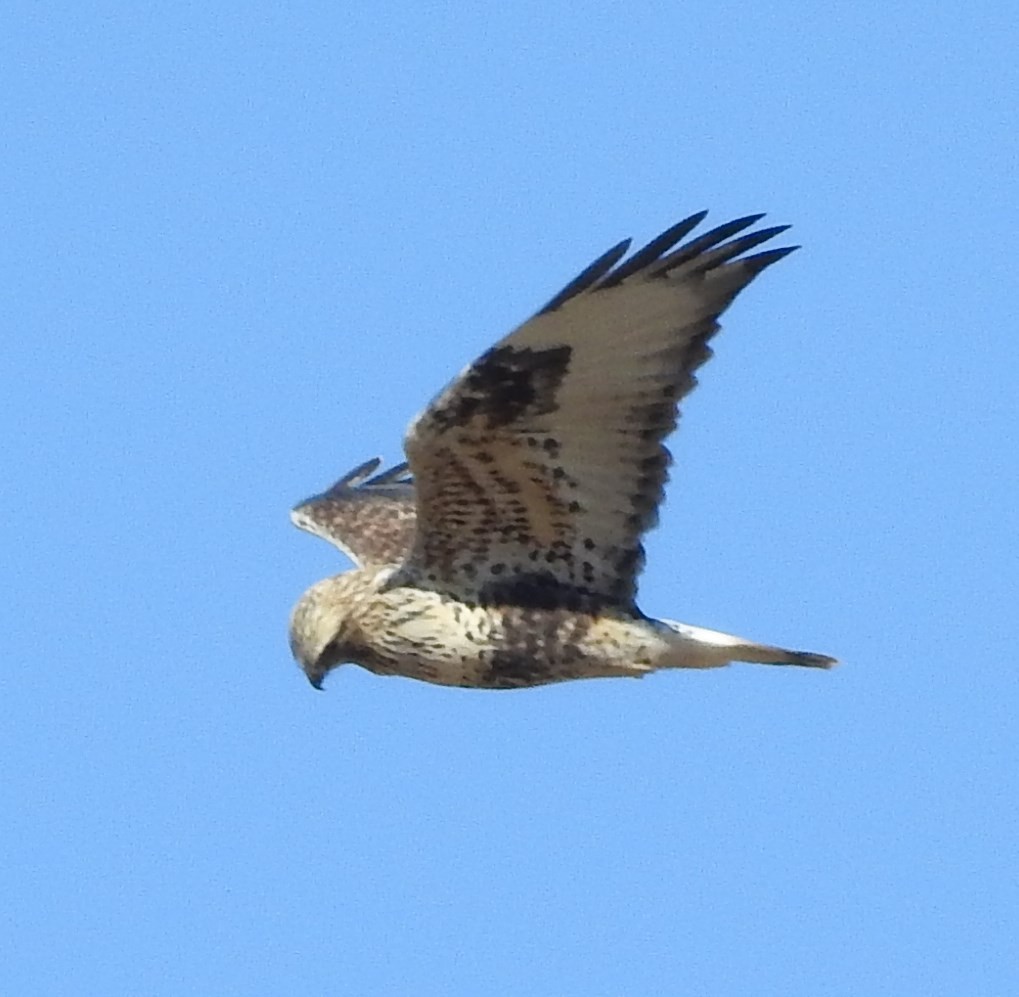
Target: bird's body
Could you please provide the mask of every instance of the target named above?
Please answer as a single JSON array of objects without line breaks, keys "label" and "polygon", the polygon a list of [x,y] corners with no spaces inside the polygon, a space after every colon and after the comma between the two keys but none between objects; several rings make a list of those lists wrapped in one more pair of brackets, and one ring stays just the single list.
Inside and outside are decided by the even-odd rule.
[{"label": "bird's body", "polygon": [[829,667],[833,659],[645,616],[636,606],[636,580],[643,563],[642,535],[656,520],[670,459],[662,441],[675,426],[678,402],[694,385],[693,371],[711,355],[707,347],[719,314],[755,275],[792,250],[740,255],[782,230],[768,229],[726,241],[758,218],[739,219],[677,249],[671,248],[703,217],[694,215],[618,266],[625,243],[599,259],[533,318],[465,369],[411,426],[406,443],[410,463],[371,478],[380,462],[369,462],[294,510],[294,523],[329,540],[351,555],[359,567],[311,587],[296,606],[291,623],[291,648],[316,687],[334,666],[352,661],[378,674],[401,675],[443,685],[504,689],[589,677],[640,676],[663,667],[707,668],[737,660]]},{"label": "bird's body", "polygon": [[[357,569],[321,582],[305,605],[318,615],[328,603],[344,606],[343,635],[331,645],[329,659],[354,662],[379,675],[400,675],[441,685],[495,689],[529,687],[580,678],[609,677],[636,677],[666,667],[707,668],[723,666],[733,659],[827,667],[832,662],[826,657],[772,647],[706,629],[614,611],[588,612],[578,609],[469,604],[427,589],[391,584],[396,568],[373,570]],[[309,678],[319,687],[327,669],[309,671]]]}]

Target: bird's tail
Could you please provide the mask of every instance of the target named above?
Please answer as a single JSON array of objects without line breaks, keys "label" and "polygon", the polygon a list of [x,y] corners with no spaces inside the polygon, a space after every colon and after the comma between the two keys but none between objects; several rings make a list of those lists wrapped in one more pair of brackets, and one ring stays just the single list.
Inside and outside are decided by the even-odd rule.
[{"label": "bird's tail", "polygon": [[669,620],[658,620],[669,636],[670,653],[662,665],[668,667],[703,668],[719,667],[737,661],[776,665],[793,665],[828,669],[837,664],[837,660],[828,656],[810,652],[796,651],[759,643],[740,637]]}]

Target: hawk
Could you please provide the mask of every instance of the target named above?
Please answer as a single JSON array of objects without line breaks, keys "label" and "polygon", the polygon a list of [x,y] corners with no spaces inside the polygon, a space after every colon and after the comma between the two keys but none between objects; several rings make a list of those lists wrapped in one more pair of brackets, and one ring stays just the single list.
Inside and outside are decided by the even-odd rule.
[{"label": "hawk", "polygon": [[380,460],[366,462],[291,512],[294,524],[336,545],[355,562],[355,569],[319,582],[306,591],[292,611],[290,649],[315,688],[338,664],[355,663],[379,675],[400,675],[448,686],[507,689],[589,677],[640,676],[662,668],[710,668],[738,661],[830,668],[836,660],[643,614],[636,604],[637,581],[644,562],[643,536],[656,522],[671,457],[663,442],[677,424],[678,404],[696,384],[694,372],[712,355],[708,345],[722,313],[755,277],[798,247],[749,252],[789,228],[783,225],[748,232],[764,215],[742,217],[684,242],[706,215],[703,211],[673,226],[627,259],[628,239],[599,257],[530,319],[464,369],[411,424],[404,441],[408,462],[378,474]]}]

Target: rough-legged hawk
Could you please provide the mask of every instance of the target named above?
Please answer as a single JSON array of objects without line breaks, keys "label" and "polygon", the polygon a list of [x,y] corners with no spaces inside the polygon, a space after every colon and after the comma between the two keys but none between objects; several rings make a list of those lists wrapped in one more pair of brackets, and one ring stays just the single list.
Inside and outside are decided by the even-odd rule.
[{"label": "rough-legged hawk", "polygon": [[379,460],[364,463],[325,492],[295,507],[292,522],[336,545],[356,562],[356,569],[317,583],[302,596],[291,617],[290,640],[294,655],[316,688],[331,669],[349,661],[379,674],[402,675],[444,685],[501,689],[589,677],[640,676],[660,668],[708,668],[739,661],[828,668],[833,658],[766,645],[723,633],[643,615],[636,605],[637,579],[645,560],[641,537],[655,523],[671,458],[662,443],[677,425],[677,404],[695,385],[694,371],[710,357],[709,343],[721,314],[752,279],[796,247],[747,253],[786,229],[784,225],[739,235],[763,216],[744,217],[681,243],[704,217],[702,212],[674,226],[623,262],[630,242],[622,242],[596,260],[533,317],[463,370],[411,425],[405,441],[408,463],[378,474]]}]

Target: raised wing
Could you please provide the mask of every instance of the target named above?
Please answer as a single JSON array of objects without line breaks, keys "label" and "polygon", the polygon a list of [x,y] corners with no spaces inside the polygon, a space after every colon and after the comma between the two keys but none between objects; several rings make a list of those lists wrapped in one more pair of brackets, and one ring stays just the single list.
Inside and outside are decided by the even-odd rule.
[{"label": "raised wing", "polygon": [[332,543],[359,565],[383,565],[401,563],[411,548],[415,526],[415,505],[414,488],[407,463],[401,464],[375,475],[381,461],[376,457],[350,471],[326,491],[303,502],[291,511],[291,520],[295,525]]},{"label": "raised wing", "polygon": [[625,241],[603,255],[533,317],[466,368],[413,423],[404,442],[417,492],[418,528],[404,578],[465,600],[553,607],[576,604],[634,609],[637,577],[644,563],[641,535],[655,523],[670,460],[662,441],[676,426],[678,401],[695,386],[694,371],[711,356],[707,342],[718,329],[717,318],[759,272],[794,250],[785,248],[743,255],[788,227],[774,227],[733,238],[764,216],[758,214],[730,222],[674,249],[707,214],[701,213],[678,223],[617,267],[630,245]]}]

